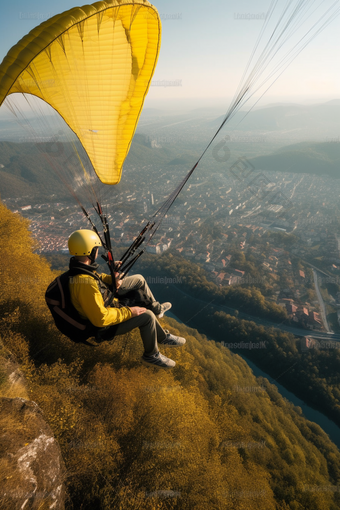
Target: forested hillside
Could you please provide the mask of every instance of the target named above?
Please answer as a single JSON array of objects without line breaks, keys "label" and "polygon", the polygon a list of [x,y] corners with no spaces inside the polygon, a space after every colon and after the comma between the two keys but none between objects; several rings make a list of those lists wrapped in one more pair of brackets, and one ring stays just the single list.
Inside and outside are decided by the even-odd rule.
[{"label": "forested hillside", "polygon": [[[176,361],[176,368],[170,372],[153,371],[141,365],[142,344],[138,331],[94,347],[74,345],[55,329],[43,300],[44,290],[54,275],[46,261],[32,253],[33,243],[27,228],[27,223],[0,204],[0,234],[2,249],[0,261],[1,294],[0,299],[0,334],[2,344],[20,364],[28,382],[28,394],[41,408],[60,445],[67,472],[67,509],[164,509],[300,510],[334,510],[339,509],[340,453],[322,430],[302,416],[302,411],[285,401],[273,386],[264,379],[256,379],[245,362],[220,344],[208,340],[196,330],[183,326],[172,320],[161,321],[172,331],[188,338],[184,349],[161,349]],[[0,466],[0,483],[2,488],[15,488],[17,483],[6,470],[6,463]],[[8,396],[8,384],[0,384],[1,396]],[[5,435],[11,424],[2,420],[1,425]],[[10,502],[3,500],[1,508],[8,510]]]},{"label": "forested hillside", "polygon": [[[69,157],[73,161],[78,158],[71,142],[59,141],[56,135],[56,141],[37,142],[31,141],[23,143],[0,141],[0,164],[1,198],[13,198],[27,195],[44,198],[53,193],[62,198],[66,192],[59,176],[60,171],[64,175],[66,165]],[[151,147],[150,142],[144,135],[135,134],[130,152],[126,160],[126,167],[147,165],[151,154],[153,163],[157,165],[167,164],[177,153],[174,146],[168,149],[161,148],[156,151]],[[84,161],[88,160],[80,143],[76,141],[75,146]],[[124,189],[124,183],[119,188]]]},{"label": "forested hillside", "polygon": [[[267,301],[258,289],[250,285],[249,287],[237,286],[221,288],[206,279],[203,271],[199,265],[187,262],[184,258],[165,253],[152,264],[152,258],[145,258],[140,264],[140,268],[149,278],[162,279],[167,278],[169,282],[176,281],[181,284],[166,284],[156,286],[160,300],[167,297],[174,303],[173,312],[184,322],[195,327],[217,341],[228,343],[255,342],[265,342],[265,349],[246,350],[237,347],[233,350],[244,354],[263,370],[274,378],[278,376],[277,367],[280,367],[280,383],[308,404],[324,413],[339,425],[340,421],[340,394],[338,380],[340,368],[340,349],[334,347],[322,350],[316,349],[303,349],[303,339],[288,332],[257,324],[251,320],[243,320],[237,316],[238,310],[249,313],[255,317],[266,317],[275,323],[280,315],[272,313],[277,309],[281,310],[283,320],[285,316],[285,310],[279,306]],[[226,305],[237,309],[236,316],[220,309],[218,305]],[[188,293],[189,298],[183,292]]]}]

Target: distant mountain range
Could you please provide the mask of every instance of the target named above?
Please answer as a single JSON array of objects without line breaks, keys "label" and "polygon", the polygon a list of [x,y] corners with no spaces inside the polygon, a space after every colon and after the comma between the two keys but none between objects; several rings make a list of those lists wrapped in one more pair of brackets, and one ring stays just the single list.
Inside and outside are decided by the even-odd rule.
[{"label": "distant mountain range", "polygon": [[249,159],[254,166],[256,170],[275,171],[298,173],[304,173],[315,174],[320,176],[324,175],[328,175],[334,178],[340,178],[340,141],[323,143],[301,143],[287,146],[269,155],[261,156]]},{"label": "distant mountain range", "polygon": [[[52,154],[56,149],[55,144],[48,142],[37,144],[30,142],[21,143],[7,142],[0,142],[0,198],[20,197],[28,195],[48,195],[57,193],[64,195],[66,191],[57,173],[69,155],[73,154],[73,149],[70,143],[61,143],[63,154],[57,158]],[[125,165],[129,167],[136,167],[141,168],[150,164],[164,165],[175,158],[177,152],[172,148],[162,148],[154,149],[150,140],[143,135],[136,134],[126,161]],[[82,150],[78,141],[78,151]],[[65,174],[67,182],[69,174]]]},{"label": "distant mountain range", "polygon": [[34,143],[24,143],[0,142],[0,198],[17,197],[47,192],[53,193],[55,187],[61,187],[57,177]]},{"label": "distant mountain range", "polygon": [[[30,195],[49,195],[55,193],[65,193],[59,177],[51,166],[49,159],[45,157],[43,152],[33,143],[0,142],[0,198],[19,197]],[[286,146],[270,154],[256,157],[248,158],[256,170],[274,171],[328,175],[336,178],[340,177],[340,140],[321,143],[309,143],[305,142]],[[152,142],[145,135],[136,134],[125,164],[127,168],[135,167],[140,169],[151,164],[161,167],[167,166],[184,165],[189,168],[196,159],[196,155],[188,150],[178,151],[176,145],[161,147],[153,147]],[[71,151],[70,143],[63,145],[66,154]],[[52,143],[48,142],[44,144],[46,150],[52,150]],[[135,185],[139,183],[138,179],[142,179],[142,174],[137,173]]]},{"label": "distant mountain range", "polygon": [[[273,104],[263,108],[250,111],[240,111],[235,116],[227,125],[230,130],[236,129],[242,131],[251,131],[291,133],[295,133],[300,136],[324,138],[340,134],[340,99],[336,99],[326,103],[313,105],[283,104]],[[222,116],[209,123],[209,126],[216,128],[222,123],[224,116]]]}]

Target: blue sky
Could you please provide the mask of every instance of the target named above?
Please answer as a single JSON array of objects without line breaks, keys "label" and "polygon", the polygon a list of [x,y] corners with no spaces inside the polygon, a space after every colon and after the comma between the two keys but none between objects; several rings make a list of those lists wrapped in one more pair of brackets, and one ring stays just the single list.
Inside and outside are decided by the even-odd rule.
[{"label": "blue sky", "polygon": [[[225,108],[234,93],[263,22],[258,19],[238,19],[246,14],[261,18],[268,10],[271,1],[263,0],[239,1],[233,0],[153,0],[160,14],[163,28],[161,55],[154,78],[154,84],[151,88],[146,102],[146,106],[164,108],[175,102],[191,107],[222,104]],[[261,104],[279,101],[317,102],[340,97],[340,17],[337,17],[300,55],[266,95]],[[2,5],[2,11],[0,21],[0,61],[14,44],[34,27],[54,14],[82,4],[74,0],[15,0]],[[324,7],[332,4],[331,0],[323,0]],[[173,82],[173,86],[164,86],[165,82]],[[279,4],[284,5],[284,0],[279,0]]]}]

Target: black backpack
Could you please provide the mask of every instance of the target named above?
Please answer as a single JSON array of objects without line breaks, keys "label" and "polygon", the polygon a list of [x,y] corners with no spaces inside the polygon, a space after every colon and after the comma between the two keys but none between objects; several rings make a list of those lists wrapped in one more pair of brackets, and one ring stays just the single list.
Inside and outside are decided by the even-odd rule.
[{"label": "black backpack", "polygon": [[76,343],[83,343],[87,345],[93,345],[86,341],[89,338],[95,336],[97,332],[100,328],[95,327],[89,320],[82,318],[72,303],[69,288],[69,277],[74,275],[72,271],[67,271],[55,279],[48,287],[45,294],[45,301],[51,312],[56,326],[60,332]]}]

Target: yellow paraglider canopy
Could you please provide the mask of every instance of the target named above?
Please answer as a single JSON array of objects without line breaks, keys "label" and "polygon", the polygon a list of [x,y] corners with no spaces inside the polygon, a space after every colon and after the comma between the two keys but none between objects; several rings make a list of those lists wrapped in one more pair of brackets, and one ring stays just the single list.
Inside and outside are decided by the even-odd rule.
[{"label": "yellow paraglider canopy", "polygon": [[44,100],[58,112],[78,137],[89,157],[99,179],[105,184],[116,184],[120,181],[123,164],[129,149],[158,58],[160,47],[161,25],[157,10],[146,0],[108,0],[70,10],[55,16],[35,28],[10,50],[0,66],[0,106],[7,95],[18,92],[32,94]]}]

